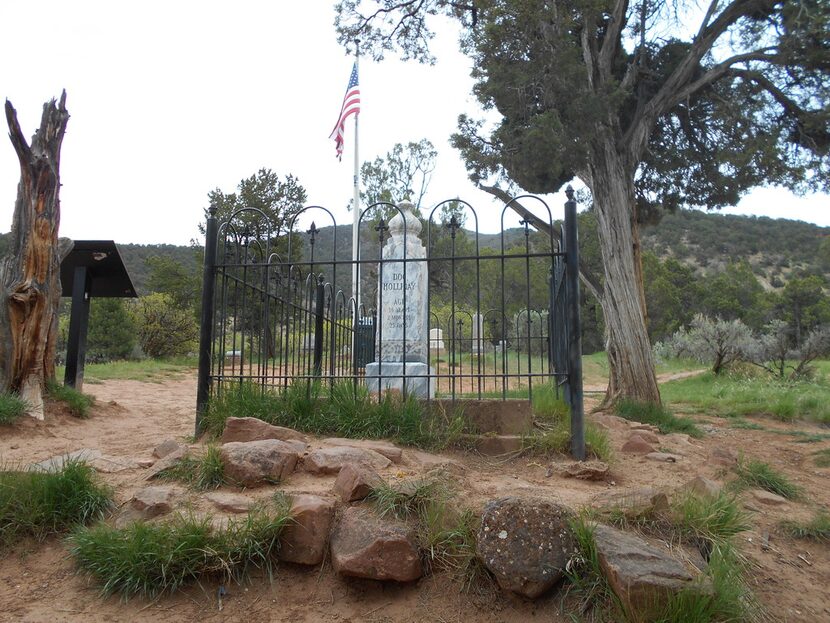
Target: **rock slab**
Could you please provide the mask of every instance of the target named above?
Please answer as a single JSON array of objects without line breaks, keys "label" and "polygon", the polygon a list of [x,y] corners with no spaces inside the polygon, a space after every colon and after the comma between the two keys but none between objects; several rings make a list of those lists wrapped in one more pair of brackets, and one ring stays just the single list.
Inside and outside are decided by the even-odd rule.
[{"label": "rock slab", "polygon": [[275,439],[247,442],[232,442],[223,444],[220,449],[220,453],[227,479],[242,486],[255,486],[261,484],[281,481],[288,477],[295,469],[298,459],[296,450],[288,443]]},{"label": "rock slab", "polygon": [[481,562],[492,572],[503,589],[532,599],[540,596],[562,578],[567,563],[576,552],[576,545],[568,523],[572,515],[568,508],[543,500],[508,497],[491,501],[484,508],[476,546],[476,553]]},{"label": "rock slab", "polygon": [[321,564],[325,556],[327,542],[334,516],[335,505],[333,501],[316,495],[294,495],[290,512],[291,521],[285,528],[280,537],[279,560],[300,564],[309,565]]},{"label": "rock slab", "polygon": [[240,494],[221,492],[209,492],[203,496],[214,505],[218,510],[233,513],[246,513],[251,509],[255,502],[252,498]]},{"label": "rock slab", "polygon": [[622,446],[621,451],[625,453],[642,454],[655,453],[655,448],[650,444],[638,433],[632,433],[624,445]]},{"label": "rock slab", "polygon": [[322,440],[322,443],[331,446],[359,448],[360,449],[368,449],[384,456],[394,463],[400,463],[402,458],[402,449],[389,442],[378,440],[359,440],[343,438],[327,438]]},{"label": "rock slab", "polygon": [[693,576],[681,562],[653,547],[637,536],[608,526],[596,525],[594,529],[594,538],[601,569],[612,589],[632,618],[639,620],[648,620],[647,614],[660,608],[671,595],[693,586]]},{"label": "rock slab", "polygon": [[173,439],[168,439],[163,442],[154,448],[152,454],[156,459],[161,459],[167,456],[183,447],[178,442]]},{"label": "rock slab", "polygon": [[366,511],[356,507],[350,507],[345,510],[331,535],[331,554],[333,567],[339,575],[378,580],[392,580],[400,582],[416,581],[422,574],[420,556],[413,535],[410,530],[399,524],[380,519]]},{"label": "rock slab", "polygon": [[307,437],[301,433],[292,429],[273,425],[257,418],[250,417],[238,418],[231,417],[227,419],[221,441],[223,443],[257,441],[271,439],[286,441],[299,441],[307,444]]},{"label": "rock slab", "polygon": [[382,469],[387,467],[392,463],[388,458],[372,450],[342,446],[317,449],[308,454],[303,461],[306,471],[316,474],[337,474],[345,464],[352,463],[366,466],[376,469]]},{"label": "rock slab", "polygon": [[348,463],[342,467],[334,484],[333,492],[345,503],[364,499],[368,496],[372,489],[382,482],[382,479],[372,468],[357,464]]}]

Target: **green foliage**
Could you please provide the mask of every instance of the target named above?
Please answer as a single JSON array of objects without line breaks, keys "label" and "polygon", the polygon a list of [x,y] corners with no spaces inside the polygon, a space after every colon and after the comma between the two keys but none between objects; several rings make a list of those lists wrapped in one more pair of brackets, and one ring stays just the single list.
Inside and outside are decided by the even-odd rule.
[{"label": "green foliage", "polygon": [[559,396],[552,385],[547,384],[535,389],[532,398],[532,407],[534,416],[541,421],[548,422],[556,422],[570,417],[570,409],[563,397]]},{"label": "green foliage", "polygon": [[87,339],[87,360],[92,361],[108,361],[118,359],[125,359],[130,356],[136,343],[136,333],[132,318],[129,314],[123,298],[92,298],[90,306],[89,329]]},{"label": "green foliage", "polygon": [[95,397],[81,392],[72,387],[61,384],[53,379],[49,379],[46,384],[46,391],[49,398],[64,403],[68,408],[71,414],[76,417],[83,419],[87,418],[91,407],[95,402]]},{"label": "green foliage", "polygon": [[139,344],[144,353],[150,357],[161,358],[183,355],[195,351],[199,334],[199,327],[191,312],[177,307],[168,294],[154,293],[140,298],[133,308],[133,315],[137,329]]},{"label": "green foliage", "polygon": [[703,433],[691,419],[673,415],[665,406],[648,403],[644,403],[627,399],[619,401],[616,407],[617,415],[626,419],[657,426],[661,433],[666,434],[675,432],[684,433],[696,438],[702,437]]},{"label": "green foliage", "polygon": [[199,308],[202,282],[202,277],[195,266],[187,266],[173,258],[168,256],[151,256],[145,260],[149,273],[147,281],[147,287],[150,291],[168,295],[172,300],[173,304],[180,308],[194,310]]},{"label": "green foliage", "polygon": [[569,524],[575,540],[577,553],[566,567],[565,572],[569,582],[567,589],[567,597],[576,599],[577,605],[576,610],[581,614],[593,614],[592,620],[602,621],[611,620],[624,620],[625,615],[621,604],[609,584],[601,568],[594,537],[595,524],[583,513],[574,518]]},{"label": "green foliage", "polygon": [[247,383],[225,389],[211,400],[203,420],[204,430],[214,436],[220,436],[228,417],[256,417],[272,424],[284,426],[319,435],[335,435],[358,438],[388,438],[403,444],[434,449],[446,448],[460,437],[464,425],[460,414],[444,412],[439,406],[427,413],[423,405],[412,396],[404,398],[387,392],[380,401],[372,401],[365,387],[347,382],[337,384],[332,388],[330,398],[317,383],[296,382],[279,394]]},{"label": "green foliage", "polygon": [[[197,366],[197,360],[185,357],[162,359],[150,359],[109,362],[105,364],[86,363],[84,373],[85,382],[93,382],[108,380],[132,380],[159,383],[169,379],[178,379]],[[58,366],[55,371],[58,378],[62,378],[65,368],[62,366]]]},{"label": "green foliage", "polygon": [[[429,140],[423,139],[418,142],[410,142],[406,144],[396,143],[384,157],[377,157],[373,162],[366,161],[360,167],[361,184],[360,198],[362,209],[377,202],[397,203],[405,199],[411,201],[418,210],[427,191],[437,156],[437,152]],[[398,212],[390,210],[383,214],[387,220]]]},{"label": "green foliage", "polygon": [[741,488],[757,487],[784,497],[788,499],[793,499],[801,496],[801,490],[785,476],[773,468],[768,463],[757,460],[747,460],[742,457],[735,469],[737,476],[736,487]]},{"label": "green foliage", "polygon": [[112,505],[111,491],[97,482],[94,470],[83,462],[67,461],[59,471],[49,472],[0,470],[0,553],[18,542],[20,538],[29,536],[39,539],[67,530],[76,524],[83,524],[103,517]]},{"label": "green foliage", "polygon": [[0,395],[0,425],[10,425],[20,417],[25,414],[28,407],[27,403],[21,399],[16,394],[3,392]]},{"label": "green foliage", "polygon": [[805,419],[820,422],[830,422],[830,387],[824,375],[810,381],[784,382],[774,380],[762,373],[762,376],[731,373],[717,376],[709,373],[665,383],[661,387],[661,394],[666,404],[722,417],[740,417],[750,415],[767,415],[787,421]]},{"label": "green foliage", "polygon": [[181,460],[171,467],[158,473],[158,478],[183,482],[194,489],[199,490],[215,489],[226,483],[224,475],[224,467],[219,448],[212,444],[207,446],[202,454],[197,457],[186,455]]},{"label": "green foliage", "polygon": [[394,485],[384,482],[374,487],[368,497],[373,501],[376,510],[381,517],[389,515],[404,520],[422,517],[429,506],[440,503],[445,503],[450,496],[447,484],[435,478],[407,480]]},{"label": "green foliage", "polygon": [[787,533],[796,538],[816,541],[821,542],[830,542],[830,515],[823,509],[817,512],[811,520],[805,523],[801,523],[790,521],[783,522],[782,526]]},{"label": "green foliage", "polygon": [[154,597],[164,593],[171,593],[204,577],[213,577],[240,582],[254,569],[263,570],[270,578],[276,565],[280,533],[290,521],[290,506],[283,500],[276,500],[268,507],[254,508],[243,520],[231,520],[224,531],[211,528],[211,518],[178,517],[169,523],[158,524],[134,523],[120,531],[104,524],[75,531],[69,539],[70,549],[80,568],[100,581],[104,593],[120,593],[126,599],[132,596]]}]

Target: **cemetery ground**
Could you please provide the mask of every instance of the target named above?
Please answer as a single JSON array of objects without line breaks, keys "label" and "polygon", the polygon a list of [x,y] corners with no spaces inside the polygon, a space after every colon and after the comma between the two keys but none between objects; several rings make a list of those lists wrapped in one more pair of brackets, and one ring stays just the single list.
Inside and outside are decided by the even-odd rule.
[{"label": "cemetery ground", "polygon": [[[673,504],[686,484],[699,476],[718,483],[746,519],[746,527],[729,539],[746,564],[745,579],[759,605],[758,620],[830,621],[830,550],[826,513],[830,505],[830,362],[820,362],[817,380],[786,387],[749,373],[722,379],[685,362],[669,362],[658,371],[666,404],[682,421],[657,413],[638,415],[654,423],[641,425],[609,413],[590,413],[601,394],[586,395],[587,419],[610,443],[609,471],[600,481],[566,477],[570,459],[540,446],[498,456],[484,456],[464,446],[425,450],[402,445],[401,458],[376,470],[393,489],[437,478],[452,490],[451,506],[481,512],[487,501],[507,496],[543,498],[575,510],[593,509],[591,516],[640,534],[654,547],[692,563],[700,559],[660,522],[668,512],[658,492]],[[438,564],[417,581],[401,583],[344,578],[336,573],[328,554],[322,565],[306,566],[280,561],[270,579],[255,571],[240,584],[215,574],[155,598],[101,594],[101,580],[79,571],[63,533],[39,541],[25,536],[0,547],[0,621],[384,621],[570,621],[572,613],[587,620],[617,620],[613,613],[589,610],[582,616],[576,611],[582,602],[600,603],[601,594],[563,581],[534,601],[508,594],[482,573],[466,579]],[[147,522],[161,525],[178,512],[193,517],[245,517],[217,508],[206,492],[184,482],[146,480],[159,464],[152,451],[163,442],[172,438],[197,457],[206,451],[207,441],[193,442],[195,373],[185,362],[88,366],[85,391],[97,398],[86,420],[73,417],[62,402],[49,401],[45,422],[23,418],[0,428],[0,457],[6,470],[84,449],[99,481],[111,487],[116,505],[106,521],[112,526],[133,507],[133,495],[146,486],[174,487],[173,510]],[[315,473],[299,468],[280,482],[243,490],[223,483],[216,491],[258,500],[271,500],[275,493],[318,495],[332,500],[336,474]],[[603,360],[599,355],[585,358],[586,390],[602,388]],[[823,532],[813,539],[792,530],[792,524],[804,525],[824,516]],[[330,444],[310,434],[305,454]],[[634,440],[659,456],[630,451]],[[349,503],[338,502],[341,517]],[[768,495],[770,487],[785,495]]]}]

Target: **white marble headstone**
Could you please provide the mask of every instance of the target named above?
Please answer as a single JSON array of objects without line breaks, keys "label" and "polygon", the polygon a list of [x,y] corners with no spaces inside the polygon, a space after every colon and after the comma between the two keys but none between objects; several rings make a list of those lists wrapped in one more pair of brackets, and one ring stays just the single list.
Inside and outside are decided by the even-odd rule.
[{"label": "white marble headstone", "polygon": [[399,206],[401,211],[389,221],[389,238],[383,248],[382,257],[385,261],[378,267],[378,320],[377,345],[378,361],[366,365],[365,378],[370,391],[396,389],[422,398],[434,396],[434,389],[429,382],[428,349],[428,310],[427,306],[428,270],[426,261],[403,262],[394,260],[426,260],[426,250],[419,237],[422,225],[412,211],[414,206],[408,202],[401,202]]}]

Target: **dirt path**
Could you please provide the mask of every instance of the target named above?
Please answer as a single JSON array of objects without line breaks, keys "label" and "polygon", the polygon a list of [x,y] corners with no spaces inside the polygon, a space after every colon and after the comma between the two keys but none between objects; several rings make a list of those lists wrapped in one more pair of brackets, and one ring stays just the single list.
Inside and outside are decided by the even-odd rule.
[{"label": "dirt path", "polygon": [[[413,585],[403,586],[339,579],[326,564],[321,570],[281,565],[273,584],[258,578],[246,586],[230,586],[220,608],[215,580],[153,602],[136,598],[125,604],[116,597],[100,598],[97,587],[77,573],[60,539],[52,539],[42,544],[23,542],[0,562],[0,621],[48,622],[63,621],[151,621],[158,623],[181,621],[273,621],[390,622],[440,621],[497,623],[569,620],[560,610],[559,590],[533,603],[510,599],[494,591],[479,595],[463,593],[443,575],[428,576]],[[830,602],[825,593],[830,581],[830,546],[789,539],[777,527],[783,519],[807,519],[817,506],[830,507],[829,468],[816,468],[810,455],[830,443],[797,443],[797,438],[775,433],[788,427],[764,420],[765,431],[732,429],[722,420],[698,418],[708,432],[704,440],[690,440],[681,435],[660,436],[660,448],[683,455],[678,463],[658,463],[618,451],[629,435],[628,424],[605,419],[616,453],[612,482],[585,482],[559,477],[545,457],[523,457],[507,461],[495,461],[455,452],[442,457],[426,457],[406,449],[403,464],[386,470],[386,478],[417,476],[434,460],[449,461],[463,504],[478,508],[485,500],[507,494],[541,496],[578,508],[599,494],[647,486],[673,491],[698,474],[724,481],[723,469],[711,461],[712,449],[721,448],[770,462],[804,489],[805,499],[769,508],[747,499],[754,528],[737,539],[752,566],[754,588],[772,616],[783,621],[830,621]],[[99,399],[90,419],[82,421],[54,412],[43,422],[25,421],[0,431],[0,462],[24,464],[82,448],[96,448],[109,455],[147,459],[156,445],[171,436],[185,442],[193,432],[195,377],[155,384],[130,381],[110,381],[85,387]],[[124,503],[145,481],[142,469],[100,475],[115,488],[117,501]],[[328,493],[334,479],[297,472],[281,488],[287,492]],[[818,428],[799,424],[800,429],[819,433]],[[262,495],[271,494],[273,488],[256,491]]]}]

